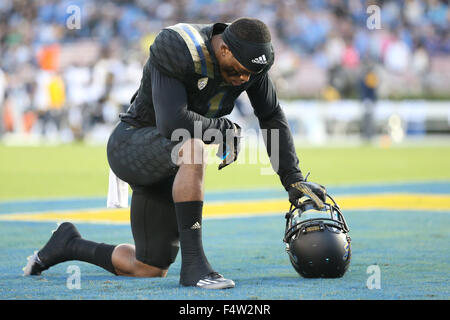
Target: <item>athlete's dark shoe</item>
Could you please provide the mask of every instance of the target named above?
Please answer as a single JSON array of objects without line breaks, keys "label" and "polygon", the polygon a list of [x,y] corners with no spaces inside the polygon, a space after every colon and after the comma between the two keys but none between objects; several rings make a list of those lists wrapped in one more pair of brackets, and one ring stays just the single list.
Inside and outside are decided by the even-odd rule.
[{"label": "athlete's dark shoe", "polygon": [[81,235],[73,224],[68,222],[65,222],[58,226],[45,246],[39,251],[28,257],[27,265],[23,268],[24,276],[33,275],[40,275],[42,271],[46,270],[52,266],[59,263],[70,260],[70,251],[68,247],[69,242],[76,238],[81,238]]},{"label": "athlete's dark shoe", "polygon": [[206,289],[222,289],[233,288],[236,286],[235,285],[234,281],[229,279],[225,279],[222,275],[216,272],[211,272],[205,276],[200,279],[195,285],[195,287],[198,287]]}]

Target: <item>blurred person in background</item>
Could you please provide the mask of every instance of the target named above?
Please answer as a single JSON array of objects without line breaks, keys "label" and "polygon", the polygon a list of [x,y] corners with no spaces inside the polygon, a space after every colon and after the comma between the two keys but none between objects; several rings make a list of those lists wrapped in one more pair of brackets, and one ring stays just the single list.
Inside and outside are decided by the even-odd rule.
[{"label": "blurred person in background", "polygon": [[0,138],[4,131],[4,104],[6,92],[6,79],[5,74],[1,68],[0,69]]},{"label": "blurred person in background", "polygon": [[358,80],[359,98],[361,102],[363,111],[362,114],[361,129],[360,129],[362,138],[367,142],[371,142],[373,138],[376,133],[376,127],[374,115],[375,115],[375,108],[377,99],[377,95],[378,77],[374,68],[373,62],[368,59],[364,59],[362,63],[361,73],[359,75]]}]

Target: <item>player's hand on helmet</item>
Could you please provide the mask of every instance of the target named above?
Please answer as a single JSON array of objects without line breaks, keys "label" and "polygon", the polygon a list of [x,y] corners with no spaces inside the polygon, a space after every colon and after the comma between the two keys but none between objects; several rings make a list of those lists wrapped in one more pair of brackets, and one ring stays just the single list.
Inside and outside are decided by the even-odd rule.
[{"label": "player's hand on helmet", "polygon": [[233,129],[227,129],[223,138],[223,144],[219,145],[219,149],[216,155],[223,160],[218,167],[219,170],[227,166],[237,160],[238,155],[240,150],[241,128],[237,123],[233,123]]},{"label": "player's hand on helmet", "polygon": [[313,182],[301,181],[296,182],[290,185],[288,190],[289,200],[293,205],[298,206],[298,200],[304,196],[308,197],[316,204],[317,208],[322,209],[326,200],[326,196],[327,192],[324,186]]}]

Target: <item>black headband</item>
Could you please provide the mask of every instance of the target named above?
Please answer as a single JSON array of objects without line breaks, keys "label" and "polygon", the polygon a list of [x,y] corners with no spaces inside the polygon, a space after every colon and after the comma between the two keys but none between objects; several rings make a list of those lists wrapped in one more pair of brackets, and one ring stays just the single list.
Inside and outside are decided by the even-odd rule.
[{"label": "black headband", "polygon": [[223,40],[239,63],[240,63],[251,72],[259,73],[273,58],[273,50],[271,42],[263,43],[256,43],[243,40],[236,36],[229,27],[225,29],[222,35]]}]

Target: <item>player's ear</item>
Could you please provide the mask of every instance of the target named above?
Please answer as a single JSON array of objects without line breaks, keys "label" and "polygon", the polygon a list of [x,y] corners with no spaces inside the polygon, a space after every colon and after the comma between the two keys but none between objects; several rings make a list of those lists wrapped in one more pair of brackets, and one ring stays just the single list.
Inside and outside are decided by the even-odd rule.
[{"label": "player's ear", "polygon": [[232,54],[228,47],[225,43],[222,43],[220,47],[220,52],[222,57],[226,57],[226,56],[231,54],[232,56]]}]

